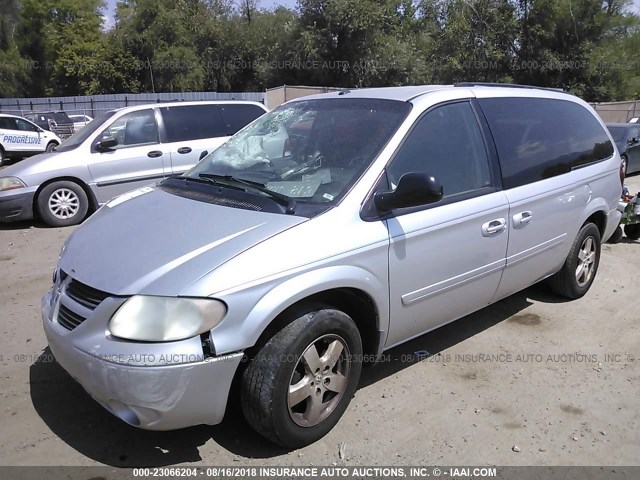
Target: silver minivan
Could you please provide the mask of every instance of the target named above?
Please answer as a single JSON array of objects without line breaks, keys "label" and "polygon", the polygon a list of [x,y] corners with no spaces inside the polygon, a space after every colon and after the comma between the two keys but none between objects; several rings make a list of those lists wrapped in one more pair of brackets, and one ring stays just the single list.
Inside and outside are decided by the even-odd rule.
[{"label": "silver minivan", "polygon": [[36,156],[0,171],[0,222],[30,219],[37,215],[50,226],[65,226],[80,223],[91,212],[115,196],[174,174],[179,174],[196,164],[203,152],[210,152],[226,141],[233,134],[267,111],[261,103],[241,101],[213,102],[180,102],[135,106],[105,112],[66,140],[52,152]]},{"label": "silver minivan", "polygon": [[374,363],[383,352],[545,279],[556,293],[574,299],[587,294],[598,269],[601,244],[616,228],[621,214],[616,209],[621,189],[621,159],[606,129],[588,104],[564,92],[513,86],[460,84],[452,86],[427,86],[348,90],[294,100],[259,118],[184,174],[126,194],[107,203],[65,241],[50,290],[41,301],[44,329],[54,357],[100,404],[125,422],[146,429],[163,430],[222,421],[228,401],[239,401],[250,425],[264,437],[291,448],[309,444],[326,434],[344,413],[357,387],[363,363]]}]

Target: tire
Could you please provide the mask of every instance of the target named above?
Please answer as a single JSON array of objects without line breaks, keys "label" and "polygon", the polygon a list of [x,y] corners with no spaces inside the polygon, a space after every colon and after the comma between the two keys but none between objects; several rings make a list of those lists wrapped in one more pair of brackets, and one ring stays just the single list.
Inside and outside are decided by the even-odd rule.
[{"label": "tire", "polygon": [[618,226],[614,232],[608,240],[607,243],[614,244],[616,244],[620,242],[623,236],[623,231],[621,226]]},{"label": "tire", "polygon": [[622,164],[623,166],[623,170],[625,177],[626,177],[628,169],[628,159],[626,155],[621,155]]},{"label": "tire", "polygon": [[[551,289],[557,294],[572,299],[576,299],[585,295],[591,286],[595,278],[598,268],[601,250],[601,238],[598,228],[592,223],[587,223],[580,229],[561,270],[551,277],[549,282]],[[578,269],[582,264],[583,267],[579,272]]]},{"label": "tire", "polygon": [[[262,436],[284,447],[297,448],[310,444],[327,434],[335,425],[343,414],[356,390],[362,367],[362,344],[359,332],[353,320],[343,312],[322,306],[315,310],[301,315],[271,338],[249,362],[241,381],[241,404],[244,415],[250,425]],[[291,387],[297,386],[298,395],[294,395]],[[327,354],[329,350],[335,354]]]},{"label": "tire", "polygon": [[636,240],[640,239],[640,224],[628,224],[630,225],[625,225],[624,230],[625,235],[630,239],[632,240]]},{"label": "tire", "polygon": [[51,142],[47,145],[46,150],[46,152],[49,153],[53,151],[58,145],[59,144],[55,142]]},{"label": "tire", "polygon": [[82,187],[75,183],[70,181],[58,181],[47,185],[40,193],[37,198],[37,208],[41,219],[47,224],[54,227],[58,227],[74,225],[82,222],[88,211],[89,204],[87,196]]},{"label": "tire", "polygon": [[5,154],[2,148],[0,146],[0,166],[3,166],[5,163],[6,159]]}]

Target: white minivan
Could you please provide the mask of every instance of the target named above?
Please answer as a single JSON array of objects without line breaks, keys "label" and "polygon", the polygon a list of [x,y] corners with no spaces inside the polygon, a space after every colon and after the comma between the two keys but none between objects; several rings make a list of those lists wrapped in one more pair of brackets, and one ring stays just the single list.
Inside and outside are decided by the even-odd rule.
[{"label": "white minivan", "polygon": [[0,174],[0,222],[30,219],[37,216],[50,226],[64,226],[80,223],[86,215],[115,196],[174,174],[183,173],[195,164],[207,152],[213,151],[239,130],[266,112],[266,108],[261,103],[244,101],[207,101],[203,102],[180,102],[134,106],[105,112],[81,130],[67,139],[56,150],[2,170]]}]

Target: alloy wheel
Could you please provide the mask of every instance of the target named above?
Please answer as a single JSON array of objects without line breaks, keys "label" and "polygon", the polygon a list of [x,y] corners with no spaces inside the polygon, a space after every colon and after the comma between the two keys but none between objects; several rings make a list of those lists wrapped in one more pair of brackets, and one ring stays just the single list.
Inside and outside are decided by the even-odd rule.
[{"label": "alloy wheel", "polygon": [[311,427],[320,423],[330,415],[338,404],[347,386],[350,372],[350,355],[348,347],[344,339],[337,335],[331,334],[318,338],[306,348],[297,362],[290,380],[287,399],[290,417],[298,426]]}]

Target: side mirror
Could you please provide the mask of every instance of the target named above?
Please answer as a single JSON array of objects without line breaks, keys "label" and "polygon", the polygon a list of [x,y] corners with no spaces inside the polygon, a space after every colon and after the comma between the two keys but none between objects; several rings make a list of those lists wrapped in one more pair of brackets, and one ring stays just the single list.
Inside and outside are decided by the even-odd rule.
[{"label": "side mirror", "polygon": [[199,160],[201,160],[208,155],[208,151],[206,150],[205,150],[200,153]]},{"label": "side mirror", "polygon": [[629,145],[634,145],[638,143],[639,141],[637,137],[633,137],[629,139],[628,142]]},{"label": "side mirror", "polygon": [[118,145],[118,143],[117,139],[111,136],[106,136],[96,143],[96,146],[97,150],[102,152],[107,151],[114,147]]},{"label": "side mirror", "polygon": [[389,191],[377,192],[374,196],[374,203],[377,209],[381,213],[386,213],[399,208],[403,208],[412,207],[434,203],[442,199],[443,195],[443,187],[437,179],[424,173],[416,172],[411,172],[405,174],[401,177],[395,190]]}]

